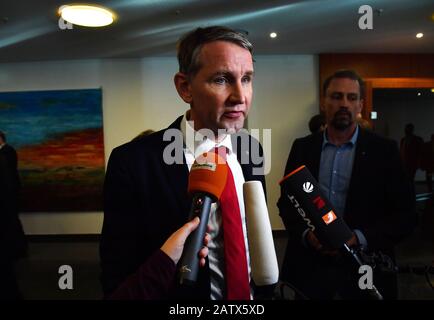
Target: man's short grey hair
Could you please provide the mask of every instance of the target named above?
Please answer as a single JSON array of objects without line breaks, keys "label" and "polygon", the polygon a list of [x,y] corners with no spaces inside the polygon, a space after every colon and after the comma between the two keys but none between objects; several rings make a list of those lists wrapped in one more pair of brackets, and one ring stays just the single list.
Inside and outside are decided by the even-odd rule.
[{"label": "man's short grey hair", "polygon": [[328,87],[333,79],[340,79],[344,78],[353,80],[358,82],[360,94],[359,99],[363,99],[365,92],[365,84],[363,80],[355,71],[347,69],[343,69],[337,71],[326,79],[324,82],[323,87],[323,95],[326,96]]},{"label": "man's short grey hair", "polygon": [[199,54],[203,45],[210,42],[217,41],[228,41],[248,50],[253,56],[253,47],[247,37],[247,35],[242,32],[221,26],[210,26],[212,27],[198,28],[188,33],[181,38],[177,46],[177,56],[179,64],[179,71],[189,76],[194,76],[201,67],[199,60]]}]

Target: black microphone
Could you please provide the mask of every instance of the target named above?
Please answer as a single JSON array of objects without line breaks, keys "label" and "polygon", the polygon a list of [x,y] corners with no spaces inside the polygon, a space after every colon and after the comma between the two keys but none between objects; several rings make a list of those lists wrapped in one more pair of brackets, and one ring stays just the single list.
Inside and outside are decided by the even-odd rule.
[{"label": "black microphone", "polygon": [[178,264],[179,270],[179,280],[180,284],[192,285],[196,283],[199,269],[199,264],[200,260],[198,254],[203,245],[204,238],[206,231],[212,203],[217,201],[220,197],[225,187],[226,183],[228,170],[227,165],[224,159],[211,151],[202,155],[196,160],[191,169],[189,176],[188,191],[192,198],[192,203],[189,215],[189,221],[198,216],[200,220],[199,226],[190,234],[185,243],[183,253]]},{"label": "black microphone", "polygon": [[[306,166],[303,165],[285,176],[279,183],[290,203],[306,223],[308,228],[312,231],[321,243],[331,248],[343,250],[353,258],[356,263],[360,266],[364,265],[361,258],[358,255],[356,251],[349,247],[346,243],[353,235],[352,231],[341,217],[337,216],[330,201],[326,198],[320,189],[319,185]],[[382,296],[374,285],[373,288],[368,290],[369,294],[375,299],[382,300]]]}]

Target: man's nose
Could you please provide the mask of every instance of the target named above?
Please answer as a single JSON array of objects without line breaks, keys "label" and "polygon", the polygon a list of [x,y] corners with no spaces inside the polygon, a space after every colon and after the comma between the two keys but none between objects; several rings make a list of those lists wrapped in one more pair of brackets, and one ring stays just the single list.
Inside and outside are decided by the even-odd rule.
[{"label": "man's nose", "polygon": [[246,89],[241,82],[237,82],[233,84],[231,88],[230,100],[231,104],[244,104],[245,102],[245,91]]},{"label": "man's nose", "polygon": [[344,95],[341,100],[341,108],[348,108],[350,105],[350,101],[347,96]]}]

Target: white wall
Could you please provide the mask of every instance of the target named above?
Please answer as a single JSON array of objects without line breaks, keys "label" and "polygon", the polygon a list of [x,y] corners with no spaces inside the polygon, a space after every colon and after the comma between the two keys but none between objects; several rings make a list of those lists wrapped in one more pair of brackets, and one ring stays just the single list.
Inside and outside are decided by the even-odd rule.
[{"label": "white wall", "polygon": [[283,176],[288,155],[294,139],[309,134],[308,123],[311,116],[319,112],[318,67],[317,57],[312,55],[292,55],[288,56],[265,56],[255,57],[255,65],[254,94],[253,103],[248,122],[248,128],[272,129],[271,133],[271,172],[266,176],[268,205],[273,230],[285,228],[279,216],[276,204],[280,194],[278,182]]},{"label": "white wall", "polygon": [[[121,59],[64,61],[0,64],[0,91],[50,90],[96,88],[102,87],[105,155],[107,161],[111,151],[115,147],[126,142],[145,129],[157,130],[168,126],[178,115],[183,114],[188,107],[177,95],[173,82],[173,76],[177,70],[177,61],[173,58],[144,58],[142,59]],[[273,229],[281,229],[283,226],[277,213],[276,203],[279,191],[277,181],[281,178],[290,146],[294,138],[308,134],[307,123],[310,117],[318,111],[318,84],[317,57],[310,55],[301,56],[268,56],[256,57],[255,94],[248,124],[249,128],[272,128],[271,171],[267,176],[268,197],[270,214]],[[85,234],[100,233],[103,217],[101,212],[84,212],[80,213],[25,213],[20,215],[26,234]]]}]

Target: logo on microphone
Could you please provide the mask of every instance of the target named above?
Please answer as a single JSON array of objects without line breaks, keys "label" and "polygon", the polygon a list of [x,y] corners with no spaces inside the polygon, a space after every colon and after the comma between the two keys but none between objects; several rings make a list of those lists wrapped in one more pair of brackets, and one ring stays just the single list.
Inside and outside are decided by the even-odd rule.
[{"label": "logo on microphone", "polygon": [[332,210],[330,211],[326,214],[323,217],[322,215],[322,219],[326,224],[327,225],[328,225],[337,219],[337,218],[333,211]]},{"label": "logo on microphone", "polygon": [[325,205],[325,201],[319,196],[317,196],[313,201],[313,203],[317,206],[315,207],[319,210],[322,209]]},{"label": "logo on microphone", "polygon": [[216,163],[208,162],[203,163],[195,162],[192,167],[191,170],[191,171],[196,170],[205,170],[216,171],[217,166]]},{"label": "logo on microphone", "polygon": [[314,188],[312,183],[308,182],[305,182],[303,185],[303,189],[306,193],[310,193],[312,192]]}]

